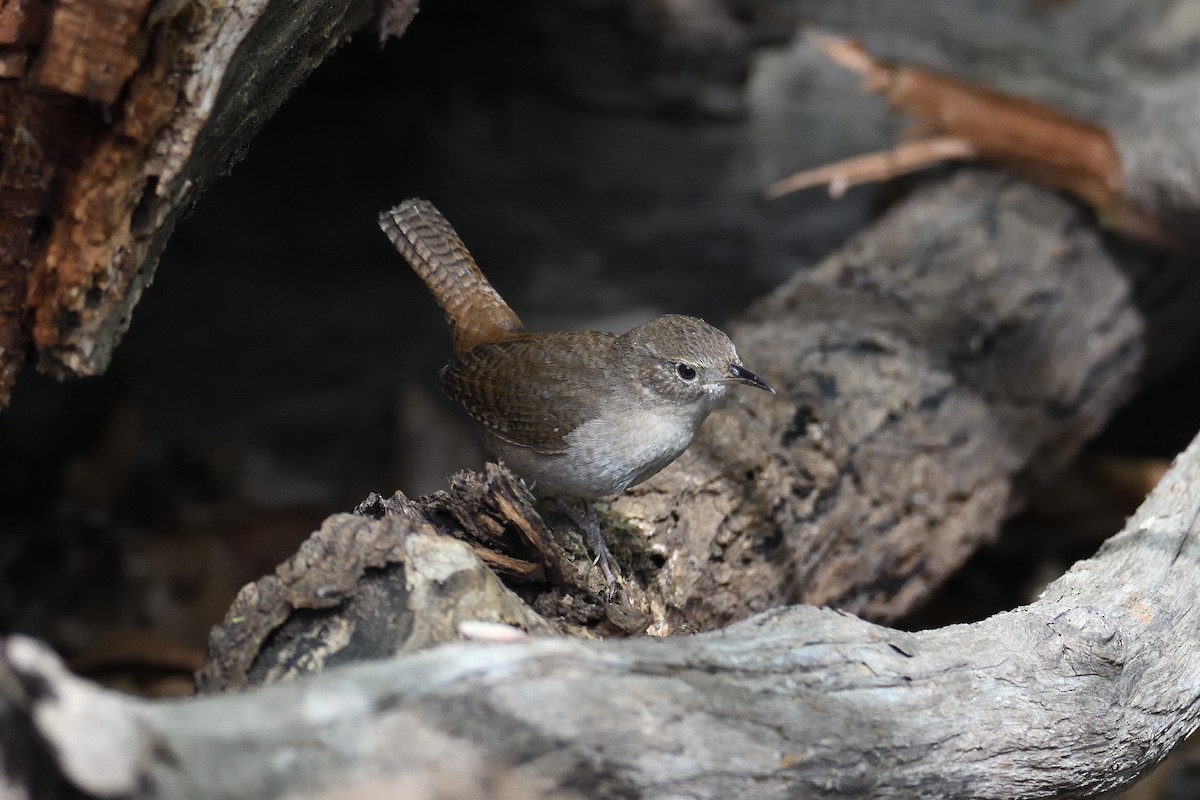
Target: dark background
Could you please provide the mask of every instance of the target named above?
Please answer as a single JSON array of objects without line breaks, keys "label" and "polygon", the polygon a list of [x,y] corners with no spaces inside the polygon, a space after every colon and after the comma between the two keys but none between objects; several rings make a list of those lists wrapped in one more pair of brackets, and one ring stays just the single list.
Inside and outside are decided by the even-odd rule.
[{"label": "dark background", "polygon": [[[899,138],[907,123],[858,90],[858,81],[791,37],[793,22],[748,15],[712,30],[707,52],[680,50],[645,20],[602,3],[568,12],[552,2],[498,3],[429,2],[403,39],[381,50],[368,30],[326,63],[263,130],[246,156],[180,224],[107,375],[63,384],[26,372],[0,422],[0,629],[25,631],[51,641],[81,671],[124,687],[157,692],[185,691],[208,631],[241,585],[270,570],[330,513],[352,509],[369,492],[422,494],[442,486],[447,473],[483,463],[464,418],[438,394],[435,373],[450,353],[441,313],[375,225],[378,212],[408,196],[428,197],[452,220],[489,277],[531,328],[592,327],[622,330],[664,311],[695,314],[719,325],[767,290],[844,242],[912,181],[858,190],[835,202],[818,189],[768,203],[762,187],[793,170],[884,147]],[[1050,491],[1057,513],[1038,511],[1014,523],[999,545],[975,559],[911,626],[974,618],[1023,601],[1074,559],[1089,554],[1137,503],[1140,485],[1200,427],[1194,368],[1150,388],[1112,425],[1093,455]],[[1133,475],[1113,491],[1113,469]]]}]

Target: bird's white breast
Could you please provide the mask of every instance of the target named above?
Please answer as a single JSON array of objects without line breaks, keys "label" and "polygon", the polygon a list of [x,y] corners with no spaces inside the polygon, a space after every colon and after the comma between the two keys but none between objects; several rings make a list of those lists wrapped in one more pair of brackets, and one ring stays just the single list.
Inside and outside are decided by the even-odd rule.
[{"label": "bird's white breast", "polygon": [[663,414],[651,410],[637,409],[609,417],[594,419],[580,426],[568,436],[569,456],[562,465],[565,479],[581,484],[580,488],[588,488],[594,497],[615,494],[657,472],[676,458],[688,447],[695,435],[696,427],[691,421],[678,415]]}]

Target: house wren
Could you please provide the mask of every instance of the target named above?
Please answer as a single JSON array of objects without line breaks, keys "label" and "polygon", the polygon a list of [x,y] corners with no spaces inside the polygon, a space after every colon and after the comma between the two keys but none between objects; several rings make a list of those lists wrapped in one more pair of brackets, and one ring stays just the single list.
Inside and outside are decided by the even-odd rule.
[{"label": "house wren", "polygon": [[456,355],[440,372],[441,388],[477,422],[486,448],[544,494],[584,499],[586,517],[581,519],[564,506],[582,528],[611,588],[613,584],[612,561],[589,500],[618,493],[649,478],[673,461],[691,444],[701,423],[721,402],[732,384],[744,384],[775,393],[769,383],[743,367],[732,342],[723,332],[695,317],[667,314],[620,335],[596,331],[525,332],[519,318],[491,286],[448,221],[429,202],[413,198],[380,215],[379,225],[427,286],[448,319]]}]

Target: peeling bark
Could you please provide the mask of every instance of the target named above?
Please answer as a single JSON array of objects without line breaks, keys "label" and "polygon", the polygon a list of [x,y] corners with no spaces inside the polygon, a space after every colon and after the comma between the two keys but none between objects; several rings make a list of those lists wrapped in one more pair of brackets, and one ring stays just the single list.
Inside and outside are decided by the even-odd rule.
[{"label": "peeling bark", "polygon": [[5,144],[0,154],[0,252],[5,256],[0,276],[0,406],[6,404],[14,379],[31,345],[37,349],[40,369],[59,377],[96,374],[105,369],[177,220],[214,179],[225,173],[263,123],[317,64],[371,18],[373,4],[271,3],[266,0],[232,5],[163,2],[152,7],[143,0],[63,0],[52,3],[6,3],[0,10],[0,140]]}]

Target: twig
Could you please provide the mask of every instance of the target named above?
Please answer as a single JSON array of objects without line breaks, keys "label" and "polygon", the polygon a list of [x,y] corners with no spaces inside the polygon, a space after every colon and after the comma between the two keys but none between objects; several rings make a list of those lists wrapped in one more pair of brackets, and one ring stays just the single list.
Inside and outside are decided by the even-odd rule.
[{"label": "twig", "polygon": [[849,158],[819,167],[795,173],[774,183],[765,190],[765,196],[771,200],[796,191],[827,183],[830,196],[839,199],[849,187],[864,183],[885,181],[952,160],[972,159],[978,156],[978,149],[966,140],[950,137],[940,137],[902,144],[892,149]]}]

